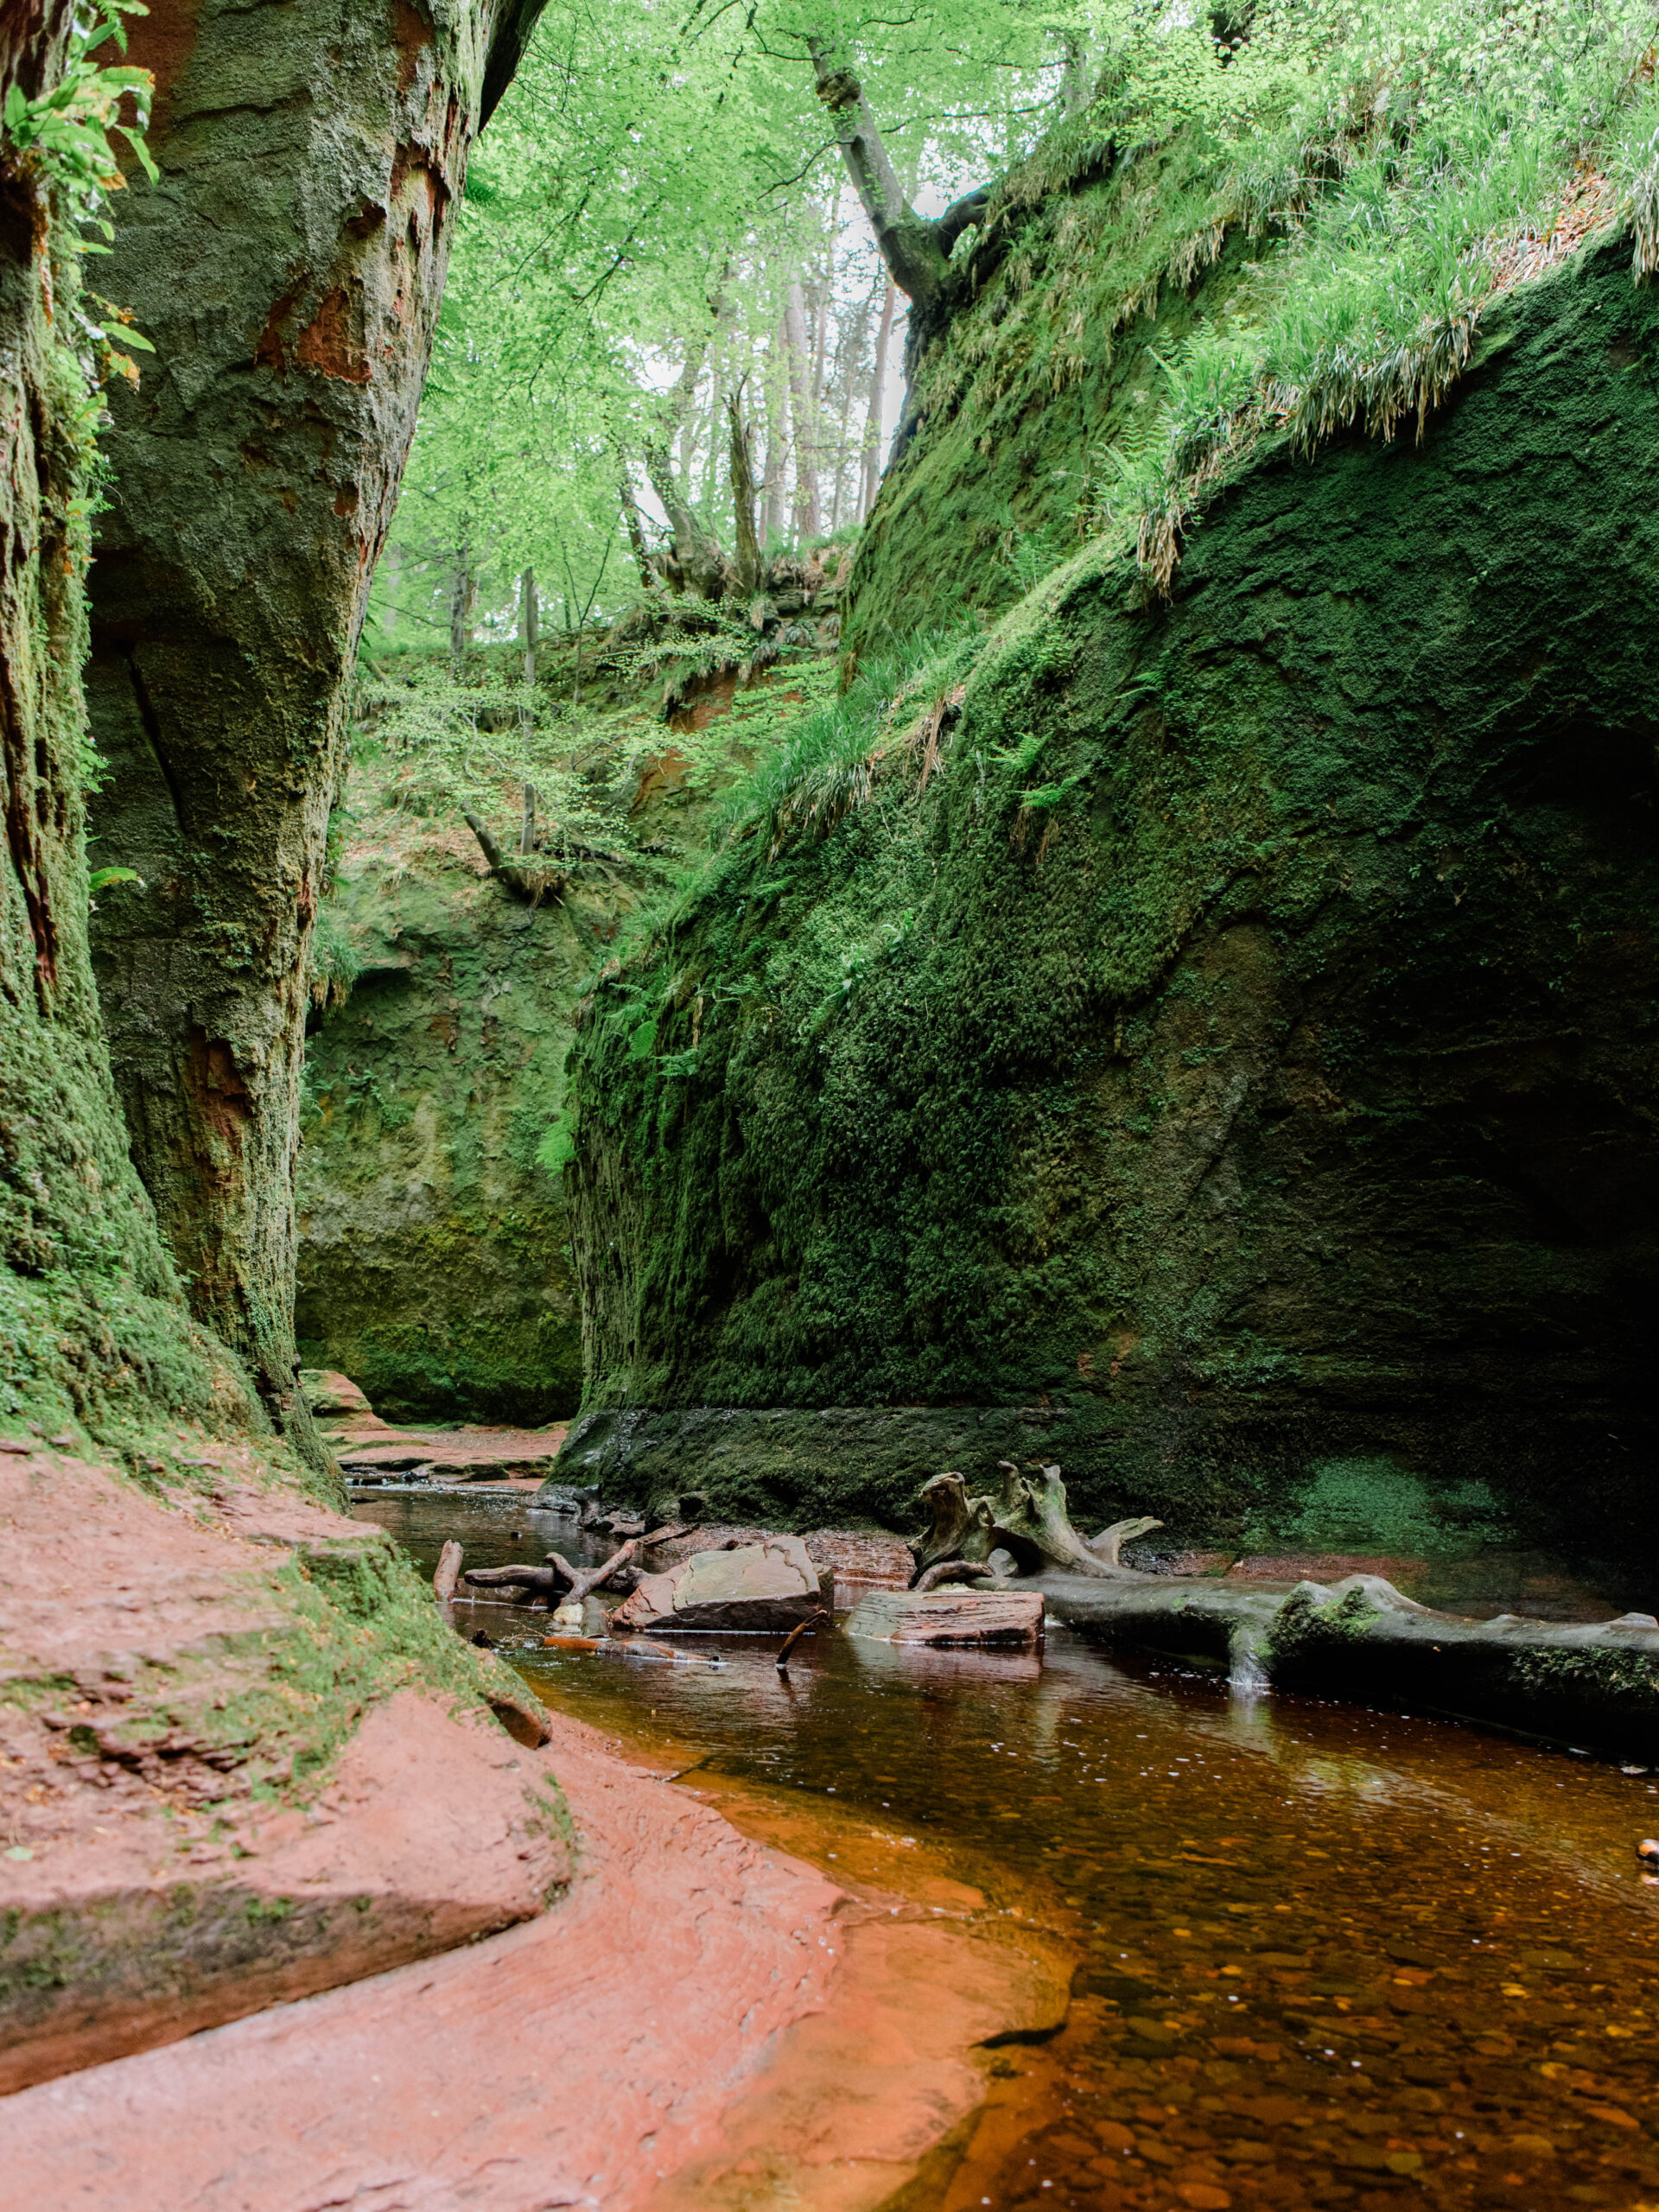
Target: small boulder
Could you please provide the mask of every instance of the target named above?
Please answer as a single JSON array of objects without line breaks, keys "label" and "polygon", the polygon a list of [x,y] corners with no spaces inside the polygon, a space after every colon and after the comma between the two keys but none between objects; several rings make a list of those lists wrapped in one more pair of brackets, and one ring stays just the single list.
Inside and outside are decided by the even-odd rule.
[{"label": "small boulder", "polygon": [[781,1535],[730,1549],[699,1552],[663,1573],[643,1575],[636,1590],[611,1617],[612,1628],[661,1631],[677,1629],[784,1632],[832,1607],[833,1573],[816,1566],[798,1536]]},{"label": "small boulder", "polygon": [[364,1391],[345,1375],[328,1370],[302,1370],[298,1378],[306,1404],[313,1414],[334,1415],[368,1415],[373,1411]]}]

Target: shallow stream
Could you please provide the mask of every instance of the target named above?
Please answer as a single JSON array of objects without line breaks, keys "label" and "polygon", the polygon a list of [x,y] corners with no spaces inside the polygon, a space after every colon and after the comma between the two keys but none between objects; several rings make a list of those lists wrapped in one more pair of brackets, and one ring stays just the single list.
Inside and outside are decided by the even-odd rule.
[{"label": "shallow stream", "polygon": [[[1035,2206],[1211,2212],[1254,2206],[1617,2208],[1659,2212],[1658,1889],[1643,1881],[1634,1846],[1659,1826],[1659,1779],[1446,1723],[1278,1694],[1243,1700],[1211,1678],[1108,1655],[1053,1627],[1040,1658],[912,1651],[833,1636],[807,1639],[780,1678],[772,1639],[716,1638],[721,1666],[677,1666],[546,1652],[547,1615],[483,1605],[472,1611],[544,1700],[716,1794],[729,1818],[848,1878],[944,1899],[953,1911],[1031,1920],[1073,1945],[1079,1959],[1069,2022],[1050,2042],[988,2052],[988,2102],[926,2161],[893,2212],[1001,2212]],[[382,1492],[355,1510],[392,1530],[429,1573],[446,1536],[460,1537],[474,1566],[570,1549],[570,1524],[533,1514],[524,1496]]]}]

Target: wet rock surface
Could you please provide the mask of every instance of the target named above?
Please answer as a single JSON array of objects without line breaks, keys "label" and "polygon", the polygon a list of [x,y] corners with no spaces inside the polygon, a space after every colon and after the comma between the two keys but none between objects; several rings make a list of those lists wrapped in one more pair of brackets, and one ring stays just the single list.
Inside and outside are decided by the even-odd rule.
[{"label": "wet rock surface", "polygon": [[833,1605],[834,1573],[816,1565],[799,1537],[772,1535],[759,1542],[700,1551],[661,1573],[647,1573],[611,1618],[618,1630],[785,1632],[830,1611]]},{"label": "wet rock surface", "polygon": [[[784,2136],[810,2202],[873,2208],[983,2093],[973,2047],[989,2037],[1050,2031],[1065,2015],[1071,1956],[1052,1939],[1001,1930],[982,1943],[962,1927],[961,1892],[944,1926],[938,1904],[855,1881],[853,1890],[738,1833],[718,1812],[618,1758],[594,1729],[559,1717],[551,1752],[575,1816],[580,1872],[559,1913],[442,1958],[23,2094],[0,2106],[0,2157],[22,2202],[70,2203],[92,2175],[98,2199],[137,2212],[287,2212],[322,2203],[525,2212],[562,2204],[627,2208],[682,2201],[657,2192],[682,2173],[696,2202]],[[649,1973],[618,1972],[618,1959],[649,1961]]]},{"label": "wet rock surface", "polygon": [[[181,1476],[166,1501],[98,1467],[51,1450],[0,1454],[0,1517],[8,1530],[11,1575],[0,1611],[0,1718],[8,1835],[0,1859],[0,2087],[12,2088],[448,1948],[540,1911],[570,1872],[554,1784],[482,1707],[435,1675],[423,1691],[413,1648],[401,1647],[400,1582],[384,1538],[272,1483],[255,1452],[226,1446]],[[499,1696],[523,1734],[535,1701],[499,1669]]]}]

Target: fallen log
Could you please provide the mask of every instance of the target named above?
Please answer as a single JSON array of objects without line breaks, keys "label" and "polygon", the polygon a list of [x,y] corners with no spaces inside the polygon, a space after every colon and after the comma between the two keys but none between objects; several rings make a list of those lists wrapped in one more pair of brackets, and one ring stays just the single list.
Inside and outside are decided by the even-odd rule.
[{"label": "fallen log", "polygon": [[454,1599],[464,1555],[463,1548],[458,1541],[449,1540],[443,1544],[433,1580],[434,1593],[440,1602],[447,1603]]},{"label": "fallen log", "polygon": [[524,1562],[494,1568],[467,1569],[462,1578],[469,1586],[502,1591],[511,1586],[544,1595],[556,1593],[570,1572],[559,1564],[537,1567]]},{"label": "fallen log", "polygon": [[639,1538],[628,1540],[601,1566],[592,1569],[576,1570],[557,1552],[548,1553],[548,1563],[570,1585],[561,1602],[567,1604],[576,1604],[606,1584],[619,1570],[632,1563],[641,1548]]},{"label": "fallen log", "polygon": [[1120,1581],[1047,1573],[1040,1580],[1051,1615],[1097,1642],[1117,1642],[1225,1667],[1235,1686],[1246,1689],[1270,1686],[1433,1712],[1455,1719],[1490,1722],[1577,1746],[1618,1750],[1659,1760],[1659,1618],[1633,1612],[1599,1624],[1559,1624],[1506,1614],[1484,1622],[1461,1618],[1421,1606],[1381,1578],[1357,1573],[1330,1586],[1304,1580],[1287,1591],[1243,1587],[1222,1580],[1135,1575],[1126,1569]]},{"label": "fallen log", "polygon": [[544,1647],[564,1650],[666,1661],[676,1663],[719,1665],[721,1662],[716,1655],[681,1651],[671,1647],[638,1637],[615,1638],[561,1634],[544,1637],[542,1640]]}]

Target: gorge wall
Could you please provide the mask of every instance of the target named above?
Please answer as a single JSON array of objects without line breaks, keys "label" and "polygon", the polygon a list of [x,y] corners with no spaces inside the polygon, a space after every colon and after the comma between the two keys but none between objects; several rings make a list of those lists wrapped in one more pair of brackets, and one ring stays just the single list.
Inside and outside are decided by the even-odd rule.
[{"label": "gorge wall", "polygon": [[[546,1729],[505,1667],[459,1640],[389,1537],[327,1510],[334,1485],[276,1430],[281,1408],[245,1337],[228,1343],[192,1305],[184,1268],[133,1160],[92,976],[86,795],[100,776],[80,680],[88,645],[86,585],[108,360],[84,307],[77,200],[39,121],[83,54],[91,17],[60,0],[35,0],[0,15],[0,1491],[13,1573],[0,1660],[0,1763],[7,1770],[8,1847],[0,1861],[0,2094],[418,1957],[538,1913],[561,1893],[571,1865],[556,1783],[528,1753]],[[178,1036],[205,1018],[201,966],[148,1002]],[[188,387],[192,346],[215,312],[211,292],[169,328],[168,378]],[[215,751],[210,723],[194,764],[208,785],[258,783],[251,752]],[[308,925],[298,868],[271,893],[284,943],[303,940]],[[187,861],[211,873],[226,819],[203,798]],[[218,10],[253,39],[279,36],[278,11]],[[174,638],[168,667],[212,697],[214,679]],[[238,1173],[251,1161],[223,1090],[218,1133]],[[275,1171],[257,1184],[258,1205],[278,1225],[292,1190]],[[245,935],[218,938],[253,1008]],[[459,1803],[471,1830],[451,1875],[441,1865]],[[197,15],[156,0],[152,32]],[[167,971],[165,902],[147,953]],[[288,802],[315,753],[284,760]],[[246,336],[232,314],[213,340],[233,353]],[[107,83],[81,106],[81,120],[113,109]]]},{"label": "gorge wall", "polygon": [[571,918],[578,898],[535,906],[511,897],[469,861],[440,849],[423,854],[406,872],[356,866],[349,851],[328,905],[331,927],[346,932],[359,968],[345,1000],[316,1017],[308,1048],[299,1187],[299,1284],[296,1332],[303,1360],[350,1373],[381,1412],[540,1423],[575,1411],[581,1392],[581,1333],[560,1179],[536,1159],[560,1104],[575,989],[594,960]]},{"label": "gorge wall", "polygon": [[[1653,582],[1659,563],[1659,293],[1632,283],[1629,239],[1605,240],[1488,308],[1476,357],[1419,442],[1338,439],[1310,461],[1268,444],[1208,512],[1162,604],[1103,542],[1052,574],[940,683],[827,836],[760,829],[585,1010],[571,1076],[580,1119],[570,1192],[588,1336],[588,1395],[566,1453],[582,1474],[645,1497],[697,1487],[734,1515],[799,1524],[854,1514],[906,1526],[917,1482],[947,1465],[981,1480],[1001,1457],[1059,1459],[1084,1517],[1153,1511],[1182,1534],[1267,1532],[1324,1512],[1375,1541],[1402,1518],[1451,1542],[1504,1530],[1650,1554],[1656,1536],[1646,1358],[1659,1302],[1659,1144],[1654,1090],[1659,947]],[[987,442],[950,402],[924,416],[857,564],[849,636],[898,628],[940,584],[914,542],[975,497],[989,508],[1026,441],[1043,482],[1042,418],[1031,400]],[[1070,314],[1058,245],[1027,272],[1024,312],[1052,335]]]}]

